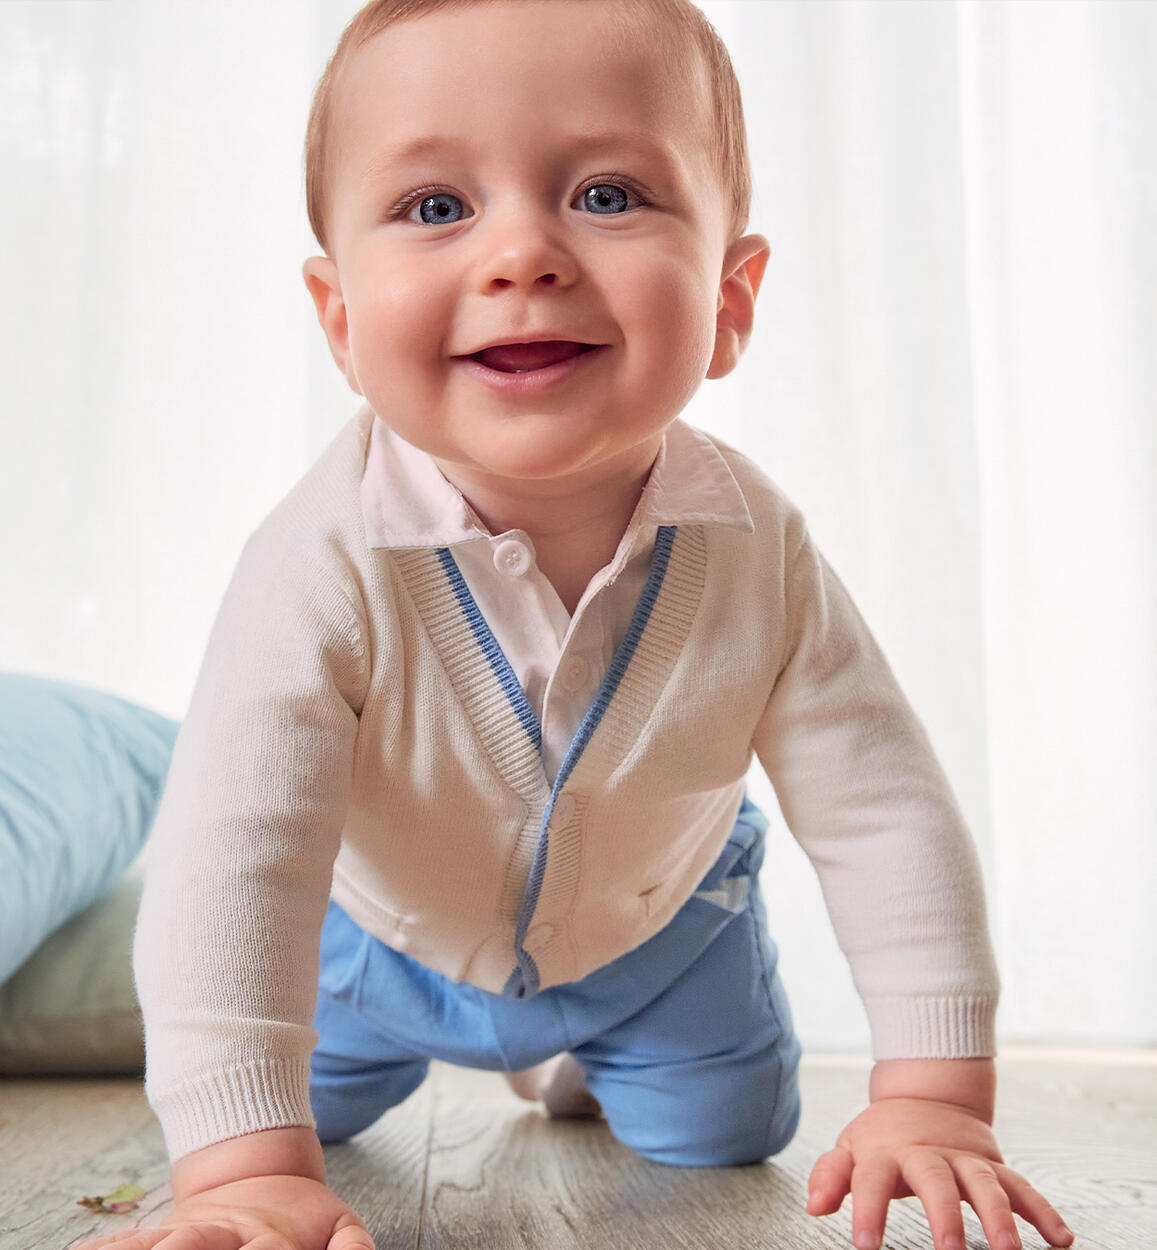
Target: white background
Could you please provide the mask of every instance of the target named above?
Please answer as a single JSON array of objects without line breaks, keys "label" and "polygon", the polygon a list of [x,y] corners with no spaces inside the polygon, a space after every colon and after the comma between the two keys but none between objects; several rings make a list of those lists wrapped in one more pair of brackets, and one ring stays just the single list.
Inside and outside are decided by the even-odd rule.
[{"label": "white background", "polygon": [[[1157,5],[1132,0],[711,0],[701,5],[731,48],[745,96],[757,188],[750,228],[768,235],[773,249],[749,354],[733,378],[705,384],[687,416],[752,454],[807,513],[813,533],[866,615],[939,752],[980,846],[1005,991],[999,1026],[1004,1041],[1157,1044],[1157,505]],[[0,667],[86,682],[182,716],[217,605],[243,541],[358,407],[328,357],[299,269],[315,248],[305,220],[300,153],[311,92],[354,3],[330,0],[10,0],[0,6],[0,204],[4,297],[0,304]],[[798,1026],[807,1047],[866,1049],[867,1028],[806,859],[778,826],[764,882]],[[773,807],[767,782],[755,776],[754,796]]]}]

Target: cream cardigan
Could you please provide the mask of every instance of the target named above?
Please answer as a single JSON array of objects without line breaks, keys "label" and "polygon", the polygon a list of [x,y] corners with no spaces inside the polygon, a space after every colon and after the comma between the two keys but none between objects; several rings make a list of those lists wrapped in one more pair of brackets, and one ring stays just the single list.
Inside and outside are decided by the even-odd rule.
[{"label": "cream cardigan", "polygon": [[358,500],[374,415],[363,409],[247,542],[215,623],[153,831],[134,962],[147,1031],[148,1092],[174,1158],[215,1141],[268,1127],[312,1123],[307,1090],[320,930],[329,894],[368,932],[450,978],[516,997],[580,978],[654,935],[690,895],[727,840],[754,751],[774,785],[785,820],[816,868],[834,928],[867,1011],[876,1058],[992,1055],[998,988],[975,849],[925,734],[846,591],[814,547],[799,511],[742,455],[705,439],[703,455],[735,477],[750,524],[660,526],[645,591],[600,689],[551,787],[540,763],[538,723],[447,549],[373,547]]}]

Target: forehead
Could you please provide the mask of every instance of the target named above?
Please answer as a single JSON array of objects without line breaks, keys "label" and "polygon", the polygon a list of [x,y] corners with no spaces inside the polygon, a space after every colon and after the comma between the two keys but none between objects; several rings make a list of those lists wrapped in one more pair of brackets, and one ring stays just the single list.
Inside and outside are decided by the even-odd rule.
[{"label": "forehead", "polygon": [[341,73],[334,94],[331,135],[339,183],[345,184],[389,164],[392,157],[416,142],[436,136],[452,145],[521,154],[560,135],[620,134],[666,148],[690,166],[704,164],[709,126],[709,93],[704,69],[695,48],[680,48],[674,32],[643,9],[628,13],[619,0],[496,0],[440,11],[390,26],[353,52]]}]

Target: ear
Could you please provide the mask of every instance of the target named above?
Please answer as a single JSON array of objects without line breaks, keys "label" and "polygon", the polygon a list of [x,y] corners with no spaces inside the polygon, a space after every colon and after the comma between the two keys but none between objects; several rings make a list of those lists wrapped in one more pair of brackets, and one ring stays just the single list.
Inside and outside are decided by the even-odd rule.
[{"label": "ear", "polygon": [[319,322],[325,334],[332,356],[351,388],[358,394],[362,394],[353,367],[349,344],[349,331],[345,305],[336,264],[329,257],[317,256],[308,259],[303,266],[303,277],[315,304]]},{"label": "ear", "polygon": [[754,317],[754,306],[770,254],[770,246],[765,236],[754,234],[742,237],[729,247],[724,258],[718,300],[715,345],[711,361],[705,376],[709,379],[724,377],[735,368],[750,338]]}]

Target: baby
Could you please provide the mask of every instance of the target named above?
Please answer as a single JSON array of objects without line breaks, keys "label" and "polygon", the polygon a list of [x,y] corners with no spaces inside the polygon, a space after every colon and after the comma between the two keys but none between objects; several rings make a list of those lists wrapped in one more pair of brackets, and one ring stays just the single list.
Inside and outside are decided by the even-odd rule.
[{"label": "baby", "polygon": [[818,552],[798,511],[748,459],[678,419],[703,380],[729,374],[749,340],[769,243],[746,229],[751,187],[739,93],[725,49],[690,0],[374,0],[350,24],[317,91],[306,147],[310,218],[323,251],[303,271],[334,360],[365,405],[245,545],[210,640],[156,823],[134,957],[148,1042],[148,1091],[172,1157],[175,1208],[163,1228],[89,1242],[92,1248],[373,1250],[371,1234],[326,1186],[322,1146],[357,1134],[420,1085],[431,1058],[510,1073],[515,1088],[558,1114],[600,1113],[618,1139],[660,1163],[713,1167],[765,1160],[788,1144],[799,1120],[796,1041],[758,886],[767,822],[743,792],[753,755],[771,778],[789,826],[812,860],[870,1020],[875,1058],[869,1103],[813,1167],[807,1211],[828,1215],[851,1193],[856,1247],[880,1246],[889,1200],[915,1193],[926,1209],[936,1250],[963,1250],[962,1200],[975,1208],[993,1250],[1018,1246],[1014,1212],[1059,1246],[1073,1238],[1049,1203],[1003,1162],[993,1135],[995,972],[975,851],[929,743],[847,593]]}]

